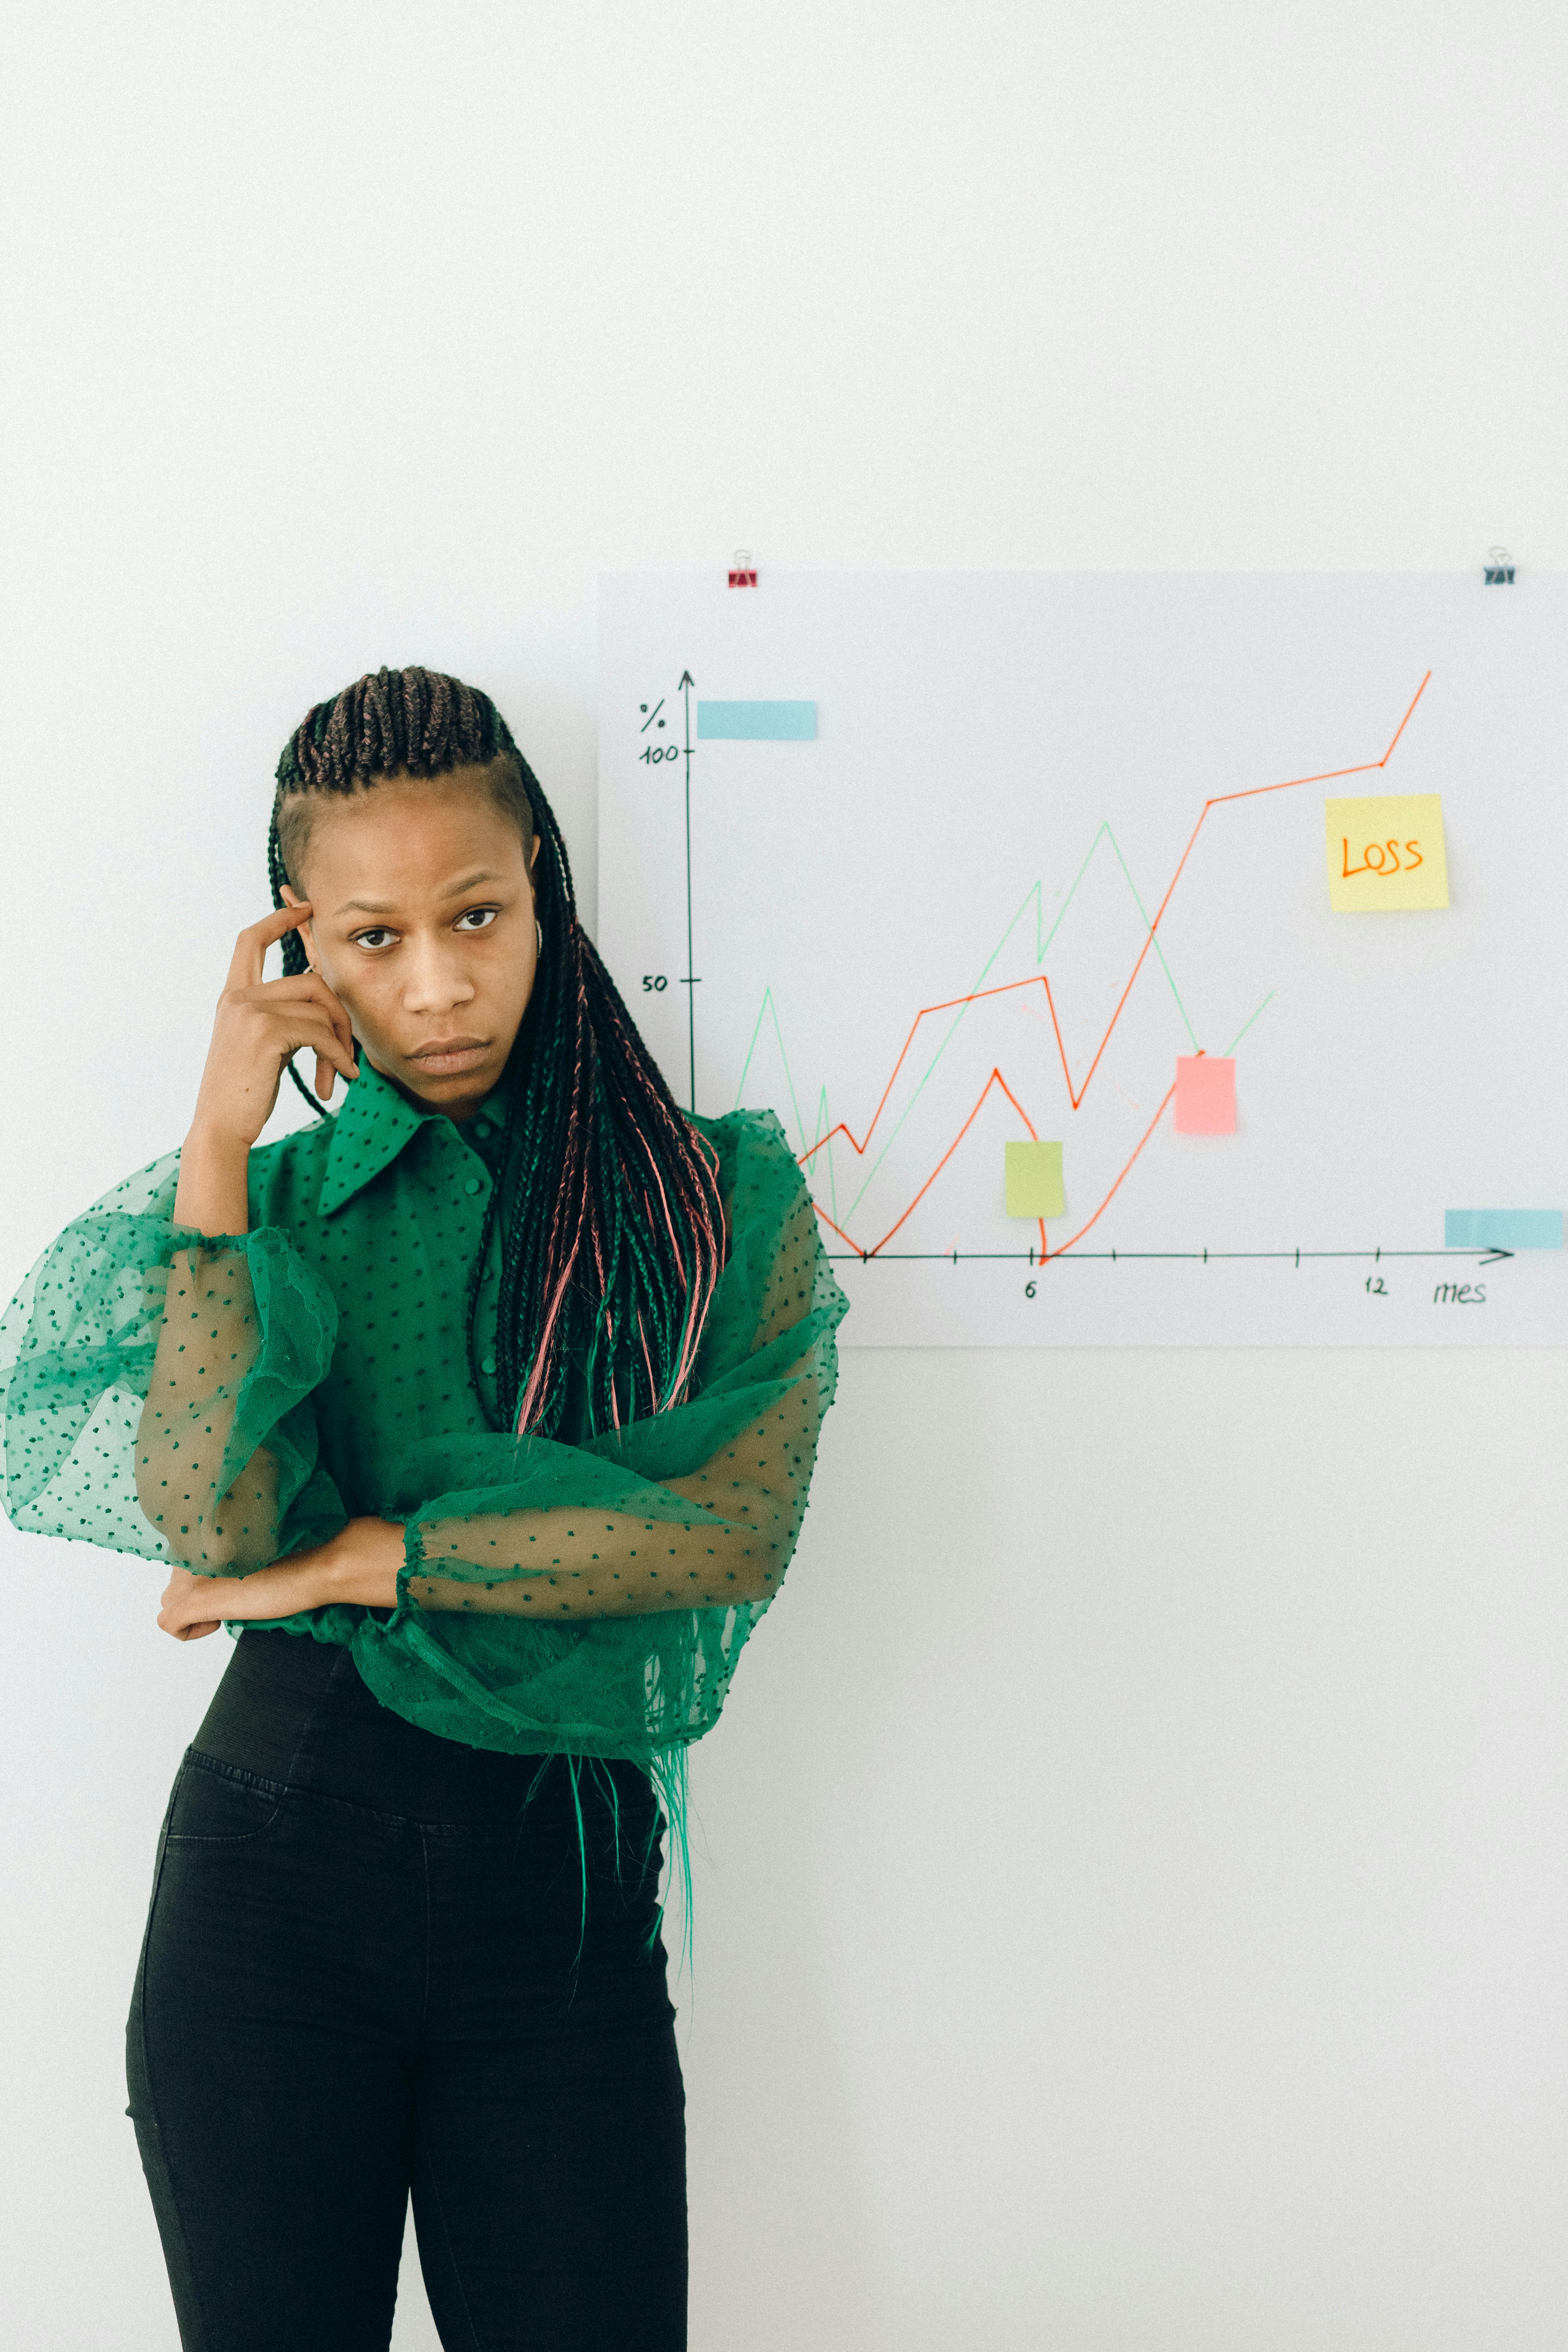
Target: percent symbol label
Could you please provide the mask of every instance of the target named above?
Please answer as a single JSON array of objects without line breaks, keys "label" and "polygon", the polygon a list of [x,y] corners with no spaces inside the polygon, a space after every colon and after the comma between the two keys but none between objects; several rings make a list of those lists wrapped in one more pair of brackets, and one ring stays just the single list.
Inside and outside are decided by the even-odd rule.
[{"label": "percent symbol label", "polygon": [[[681,757],[681,747],[674,742],[661,744],[656,740],[647,744],[637,756],[643,763],[652,765]],[[668,723],[663,716],[664,699],[660,698],[650,705],[647,700],[638,706],[641,721],[638,736],[647,735],[650,728],[662,731]]]}]

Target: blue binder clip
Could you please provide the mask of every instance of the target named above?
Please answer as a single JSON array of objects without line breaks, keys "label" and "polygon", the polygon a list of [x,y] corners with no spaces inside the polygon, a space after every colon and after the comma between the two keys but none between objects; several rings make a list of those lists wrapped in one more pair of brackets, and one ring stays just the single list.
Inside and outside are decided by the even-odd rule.
[{"label": "blue binder clip", "polygon": [[1515,581],[1515,568],[1506,547],[1495,546],[1489,550],[1484,571],[1484,585],[1513,584]]}]

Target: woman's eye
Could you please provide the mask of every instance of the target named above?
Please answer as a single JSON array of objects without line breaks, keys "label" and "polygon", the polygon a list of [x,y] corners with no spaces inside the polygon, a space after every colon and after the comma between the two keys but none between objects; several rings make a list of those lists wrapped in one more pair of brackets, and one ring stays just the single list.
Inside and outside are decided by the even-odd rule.
[{"label": "woman's eye", "polygon": [[455,927],[460,929],[479,930],[486,928],[494,921],[499,911],[496,908],[477,908],[466,911],[463,916],[459,917]]},{"label": "woman's eye", "polygon": [[383,947],[395,935],[387,928],[377,927],[354,935],[354,943],[363,948],[374,950]]}]

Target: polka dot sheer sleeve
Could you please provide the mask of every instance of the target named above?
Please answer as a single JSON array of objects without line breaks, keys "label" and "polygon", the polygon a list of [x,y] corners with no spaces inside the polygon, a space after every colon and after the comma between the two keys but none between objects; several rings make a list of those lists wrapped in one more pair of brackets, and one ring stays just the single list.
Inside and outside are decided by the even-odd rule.
[{"label": "polka dot sheer sleeve", "polygon": [[0,1318],[0,1405],[6,1513],[17,1527],[232,1576],[331,1538],[356,1513],[402,1523],[405,1550],[394,1606],[329,1603],[277,1622],[294,1633],[347,1644],[370,1689],[411,1723],[478,1747],[639,1759],[678,1807],[681,1752],[716,1721],[750,1631],[773,1602],[800,1536],[822,1424],[837,1384],[837,1328],[847,1304],[832,1275],[805,1181],[775,1115],[752,1109],[693,1120],[717,1154],[727,1245],[686,1396],[668,1411],[572,1442],[497,1430],[469,1379],[465,1307],[470,1274],[461,1221],[482,1181],[456,1135],[387,1130],[392,1151],[343,1203],[330,1192],[335,1120],[252,1154],[251,1232],[207,1239],[173,1223],[178,1154],[142,1171],[65,1228]]},{"label": "polka dot sheer sleeve", "polygon": [[[780,1320],[788,1300],[811,1292],[808,1267],[817,1247],[809,1204],[781,1244],[769,1310],[752,1352],[766,1364],[705,1398],[706,1412],[672,1415],[656,1454],[684,1462],[710,1434],[721,1440],[687,1468],[668,1471],[628,1509],[595,1504],[592,1454],[577,1481],[584,1499],[516,1510],[470,1508],[458,1515],[436,1505],[411,1522],[406,1592],[421,1608],[552,1615],[617,1615],[750,1602],[759,1614],[777,1589],[801,1529],[821,1423],[832,1393],[831,1341],[809,1312],[796,1328]],[[628,1431],[612,1456],[624,1470],[648,1455],[639,1431]]]},{"label": "polka dot sheer sleeve", "polygon": [[341,1503],[321,1490],[310,1397],[330,1362],[336,1315],[330,1293],[277,1230],[208,1240],[173,1224],[177,1152],[132,1176],[68,1225],[32,1270],[0,1322],[0,1415],[4,1427],[5,1512],[18,1528],[234,1576],[277,1559],[283,1517],[309,1487],[325,1512],[296,1514],[290,1541],[313,1540],[313,1516],[329,1530],[343,1521]]},{"label": "polka dot sheer sleeve", "polygon": [[712,1306],[690,1402],[581,1448],[547,1448],[518,1492],[443,1497],[415,1512],[408,1525],[402,1601],[420,1612],[493,1612],[542,1619],[629,1616],[745,1605],[754,1622],[775,1594],[801,1530],[821,1427],[837,1381],[835,1328],[847,1305],[827,1265],[810,1194],[773,1115],[749,1114],[728,1201],[730,1254]]}]

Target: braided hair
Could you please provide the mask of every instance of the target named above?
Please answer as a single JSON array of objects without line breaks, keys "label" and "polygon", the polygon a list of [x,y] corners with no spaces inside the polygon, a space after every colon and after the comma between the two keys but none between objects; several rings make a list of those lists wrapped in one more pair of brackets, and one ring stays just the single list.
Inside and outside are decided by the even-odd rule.
[{"label": "braided hair", "polygon": [[[500,1224],[500,1276],[494,1350],[501,1425],[550,1436],[561,1431],[573,1376],[579,1380],[588,1434],[671,1407],[684,1400],[722,1257],[717,1154],[679,1110],[578,918],[565,843],[541,788],[489,697],[442,673],[381,668],[313,708],[287,743],[279,761],[268,850],[274,906],[282,905],[286,835],[298,862],[300,816],[294,796],[354,793],[392,774],[435,777],[463,764],[487,766],[495,797],[542,845],[532,873],[542,948],[532,993],[503,1080],[508,1100],[500,1181],[493,1187],[468,1298],[468,1343],[478,1393],[478,1296],[496,1220]],[[306,970],[305,944],[295,930],[281,942],[286,973]],[[324,1111],[289,1064],[291,1077],[318,1115]]]}]

